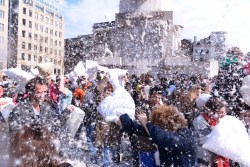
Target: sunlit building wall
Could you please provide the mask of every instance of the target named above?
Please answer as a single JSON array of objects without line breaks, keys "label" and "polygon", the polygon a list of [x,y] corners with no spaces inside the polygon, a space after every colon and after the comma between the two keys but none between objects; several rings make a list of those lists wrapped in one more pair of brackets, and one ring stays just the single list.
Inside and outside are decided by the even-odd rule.
[{"label": "sunlit building wall", "polygon": [[61,1],[59,0],[10,0],[9,31],[9,42],[8,67],[16,67],[28,71],[35,66],[40,63],[50,62],[54,63],[54,74],[63,74],[64,72],[63,68],[64,52],[64,19],[60,11],[60,5]]}]

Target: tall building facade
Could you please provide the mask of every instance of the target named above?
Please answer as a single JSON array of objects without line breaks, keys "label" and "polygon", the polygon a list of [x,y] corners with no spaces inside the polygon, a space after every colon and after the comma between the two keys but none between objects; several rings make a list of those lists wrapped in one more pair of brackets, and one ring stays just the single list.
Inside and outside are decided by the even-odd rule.
[{"label": "tall building facade", "polygon": [[7,68],[7,54],[8,32],[8,14],[9,4],[9,0],[0,0],[0,71],[5,68]]},{"label": "tall building facade", "polygon": [[12,67],[16,67],[28,71],[33,68],[40,63],[50,62],[54,62],[54,74],[63,74],[64,72],[63,66],[64,62],[64,19],[62,15],[60,10],[60,6],[61,0],[10,0],[9,26],[8,59],[7,63],[8,68]]}]

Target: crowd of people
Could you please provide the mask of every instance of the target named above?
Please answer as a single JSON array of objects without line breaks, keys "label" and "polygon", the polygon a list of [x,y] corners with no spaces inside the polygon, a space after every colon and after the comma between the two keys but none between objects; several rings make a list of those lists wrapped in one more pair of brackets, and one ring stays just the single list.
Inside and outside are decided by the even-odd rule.
[{"label": "crowd of people", "polygon": [[[209,151],[202,147],[207,137],[213,129],[225,115],[231,115],[240,119],[244,124],[249,135],[250,115],[249,105],[243,101],[240,91],[242,79],[248,75],[236,62],[221,68],[218,75],[212,78],[202,75],[186,75],[176,73],[170,78],[160,74],[154,76],[150,74],[143,74],[139,76],[127,73],[119,77],[120,85],[132,96],[135,106],[135,121],[127,114],[119,115],[119,119],[108,121],[99,113],[97,109],[100,103],[107,97],[112,95],[114,88],[105,71],[97,71],[96,78],[91,81],[85,76],[79,76],[76,83],[72,83],[67,76],[58,76],[54,79],[37,76],[26,83],[25,92],[16,91],[17,83],[12,81],[6,76],[2,77],[0,92],[1,99],[7,97],[12,98],[15,106],[10,112],[7,119],[0,113],[1,124],[7,125],[10,142],[10,166],[45,166],[73,166],[66,160],[70,158],[82,160],[82,155],[74,156],[75,147],[70,148],[73,140],[82,140],[81,135],[86,134],[88,150],[87,154],[90,158],[90,164],[101,166],[118,166],[125,160],[130,166],[137,167],[178,166],[215,166],[219,167],[240,166],[240,164],[227,158]],[[85,114],[74,135],[70,135],[67,125],[67,121],[76,108],[80,108]],[[122,141],[126,138],[129,142],[129,156],[124,158],[120,149]]]}]

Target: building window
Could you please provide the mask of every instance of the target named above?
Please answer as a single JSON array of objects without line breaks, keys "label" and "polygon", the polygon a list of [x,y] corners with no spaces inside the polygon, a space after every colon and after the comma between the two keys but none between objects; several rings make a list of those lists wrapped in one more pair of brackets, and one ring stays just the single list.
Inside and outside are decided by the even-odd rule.
[{"label": "building window", "polygon": [[53,19],[51,19],[51,25],[53,25]]},{"label": "building window", "polygon": [[34,61],[37,61],[37,55],[34,55]]},{"label": "building window", "polygon": [[26,65],[21,65],[21,69],[28,72],[29,70],[30,72],[30,67]]},{"label": "building window", "polygon": [[34,40],[38,40],[38,34],[34,34]]},{"label": "building window", "polygon": [[51,29],[50,31],[50,35],[53,35],[53,30]]},{"label": "building window", "polygon": [[21,59],[24,60],[25,60],[25,53],[22,53],[21,55]]},{"label": "building window", "polygon": [[33,11],[29,10],[29,16],[32,17],[32,12]]},{"label": "building window", "polygon": [[45,53],[48,53],[48,49],[49,48],[45,47]]},{"label": "building window", "polygon": [[55,40],[55,46],[57,46],[57,40]]},{"label": "building window", "polygon": [[35,29],[38,30],[38,23],[35,23]]},{"label": "building window", "polygon": [[32,48],[32,47],[31,43],[28,43],[28,50],[31,50]]},{"label": "building window", "polygon": [[22,37],[25,37],[26,35],[26,31],[24,29],[22,32]]},{"label": "building window", "polygon": [[46,23],[49,24],[49,19],[50,18],[46,17]]},{"label": "building window", "polygon": [[45,43],[48,43],[48,37],[45,37]]},{"label": "building window", "polygon": [[26,8],[23,8],[23,14],[26,14]]},{"label": "building window", "polygon": [[62,23],[59,23],[59,28],[62,29]]},{"label": "building window", "polygon": [[48,33],[48,27],[45,27],[45,32]]},{"label": "building window", "polygon": [[22,49],[25,49],[25,42],[22,42]]},{"label": "building window", "polygon": [[53,54],[53,50],[54,49],[50,48],[50,54]]},{"label": "building window", "polygon": [[3,44],[4,42],[4,37],[2,36],[0,36],[0,44]]},{"label": "building window", "polygon": [[0,18],[4,19],[4,11],[2,10],[0,10]]},{"label": "building window", "polygon": [[26,26],[26,19],[22,19],[22,22],[23,26]]},{"label": "building window", "polygon": [[60,31],[59,33],[59,37],[62,37],[62,33]]},{"label": "building window", "polygon": [[40,31],[43,32],[43,25],[40,25]]},{"label": "building window", "polygon": [[58,31],[55,31],[55,35],[56,37],[58,33],[56,32]]},{"label": "building window", "polygon": [[61,41],[59,41],[59,46],[61,46]]},{"label": "building window", "polygon": [[32,33],[30,31],[28,34],[29,39],[32,39]]},{"label": "building window", "polygon": [[28,54],[28,61],[31,61],[31,56],[32,55]]},{"label": "building window", "polygon": [[40,42],[43,42],[43,37],[44,36],[40,35]]},{"label": "building window", "polygon": [[34,45],[34,51],[37,51],[37,45]]},{"label": "building window", "polygon": [[39,63],[43,62],[42,61],[42,56],[39,56]]},{"label": "building window", "polygon": [[38,13],[35,13],[35,19],[38,20]]},{"label": "building window", "polygon": [[5,6],[5,0],[0,0],[0,5]]},{"label": "building window", "polygon": [[43,48],[44,47],[40,46],[40,52],[43,52]]},{"label": "building window", "polygon": [[40,21],[43,21],[44,20],[44,16],[42,15],[40,15]]},{"label": "building window", "polygon": [[4,24],[0,23],[0,31],[4,31]]},{"label": "building window", "polygon": [[29,28],[32,28],[32,21],[29,21]]}]

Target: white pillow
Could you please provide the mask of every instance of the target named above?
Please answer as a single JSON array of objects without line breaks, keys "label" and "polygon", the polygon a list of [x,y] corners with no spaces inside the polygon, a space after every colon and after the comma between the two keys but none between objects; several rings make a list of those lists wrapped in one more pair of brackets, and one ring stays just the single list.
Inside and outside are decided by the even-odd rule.
[{"label": "white pillow", "polygon": [[4,102],[7,104],[1,105],[0,106],[0,110],[2,114],[2,115],[7,123],[8,119],[10,113],[13,109],[15,106],[14,102],[13,104],[13,99],[11,98],[0,98],[0,102]]},{"label": "white pillow", "polygon": [[196,104],[199,109],[203,109],[206,103],[210,98],[211,97],[213,97],[209,94],[203,93],[201,94],[200,94],[196,100]]},{"label": "white pillow", "polygon": [[71,112],[69,117],[66,123],[66,125],[69,131],[73,137],[74,137],[80,125],[83,120],[83,119],[85,116],[85,112],[78,107],[74,107],[74,110]]},{"label": "white pillow", "polygon": [[98,112],[102,115],[106,122],[116,122],[122,114],[128,114],[131,119],[134,120],[135,118],[135,104],[133,99],[129,93],[123,88],[122,87],[119,87],[113,92],[112,96],[109,96],[104,99],[99,105],[97,108]]},{"label": "white pillow", "polygon": [[245,166],[250,166],[250,141],[248,135],[248,134],[244,125],[241,121],[236,118],[232,116],[225,116],[224,118],[220,119],[220,121],[214,128],[203,145],[203,148],[222,156],[228,158]]}]

